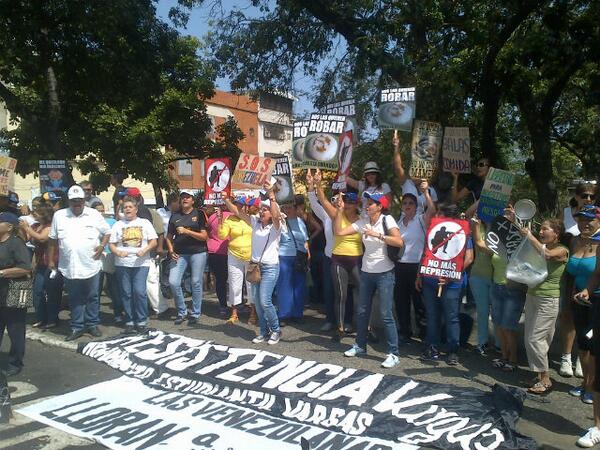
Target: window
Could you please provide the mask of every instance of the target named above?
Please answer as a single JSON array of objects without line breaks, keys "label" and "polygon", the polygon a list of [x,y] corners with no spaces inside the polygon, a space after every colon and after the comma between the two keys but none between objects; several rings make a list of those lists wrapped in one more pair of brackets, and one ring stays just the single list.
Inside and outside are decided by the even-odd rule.
[{"label": "window", "polygon": [[192,162],[189,160],[178,160],[177,163],[177,174],[180,176],[192,176]]}]

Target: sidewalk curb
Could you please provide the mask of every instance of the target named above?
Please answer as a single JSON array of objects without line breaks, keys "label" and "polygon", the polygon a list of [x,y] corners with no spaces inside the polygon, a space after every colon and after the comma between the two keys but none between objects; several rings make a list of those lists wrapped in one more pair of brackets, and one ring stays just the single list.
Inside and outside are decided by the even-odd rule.
[{"label": "sidewalk curb", "polygon": [[43,344],[54,347],[58,347],[70,350],[77,351],[78,343],[74,341],[64,341],[64,336],[58,336],[52,333],[46,332],[42,332],[30,326],[26,326],[26,338],[35,341],[37,341]]}]

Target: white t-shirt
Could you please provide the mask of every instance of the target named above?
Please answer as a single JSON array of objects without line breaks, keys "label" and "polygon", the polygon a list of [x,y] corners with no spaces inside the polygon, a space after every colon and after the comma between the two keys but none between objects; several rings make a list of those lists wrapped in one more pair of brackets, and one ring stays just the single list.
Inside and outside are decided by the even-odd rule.
[{"label": "white t-shirt", "polygon": [[251,260],[254,262],[259,262],[270,265],[279,264],[279,247],[281,232],[285,227],[285,223],[283,222],[278,230],[272,223],[264,227],[257,216],[251,216],[252,234],[252,253]]},{"label": "white t-shirt", "polygon": [[367,216],[366,210],[367,206],[367,199],[363,197],[363,193],[366,192],[370,194],[381,194],[385,195],[391,192],[391,188],[387,183],[383,183],[379,186],[370,186],[365,188],[365,180],[359,180],[358,185],[358,189],[360,197],[362,202],[362,206],[361,217],[366,218]]},{"label": "white t-shirt", "polygon": [[563,222],[566,234],[570,234],[573,236],[580,236],[580,231],[578,225],[572,214],[572,210],[570,206],[566,206],[563,211]]},{"label": "white t-shirt", "polygon": [[[402,186],[402,194],[413,194],[417,199],[417,215],[424,213],[426,208],[426,201],[425,197],[417,188],[413,180],[408,177]],[[429,192],[433,202],[438,202],[438,197],[435,188],[429,186]]]},{"label": "white t-shirt", "polygon": [[168,228],[168,226],[172,212],[169,210],[165,208],[160,208],[155,211],[159,215],[163,222],[165,232]]},{"label": "white t-shirt", "polygon": [[388,231],[394,228],[398,229],[398,225],[390,215],[385,215],[381,214],[377,222],[372,226],[369,218],[365,219],[362,218],[352,224],[353,229],[362,234],[362,239],[365,249],[362,261],[362,266],[361,271],[369,273],[382,273],[394,269],[394,263],[389,258],[387,254],[387,245],[383,241],[376,237],[368,236],[362,233],[362,229],[371,229],[380,234],[386,234],[382,223],[385,218]]},{"label": "white t-shirt", "polygon": [[101,242],[103,235],[110,233],[110,228],[100,213],[96,210],[85,206],[80,216],[75,216],[69,207],[55,212],[48,238],[58,241],[59,251],[59,261],[58,268],[63,276],[68,279],[87,279],[97,274],[102,268],[102,261],[93,258],[96,248]]},{"label": "white t-shirt", "polygon": [[420,263],[425,243],[425,237],[426,229],[424,223],[422,214],[416,214],[414,218],[405,226],[403,222],[404,215],[401,216],[397,223],[399,229],[405,245],[403,254],[399,261],[403,263]]},{"label": "white t-shirt", "polygon": [[150,266],[150,256],[149,252],[140,257],[135,254],[149,244],[147,243],[153,239],[157,239],[157,234],[151,222],[143,218],[136,218],[130,221],[123,219],[116,222],[112,228],[109,242],[116,245],[118,250],[129,254],[125,257],[119,257],[115,255],[115,266],[126,267],[131,267]]}]

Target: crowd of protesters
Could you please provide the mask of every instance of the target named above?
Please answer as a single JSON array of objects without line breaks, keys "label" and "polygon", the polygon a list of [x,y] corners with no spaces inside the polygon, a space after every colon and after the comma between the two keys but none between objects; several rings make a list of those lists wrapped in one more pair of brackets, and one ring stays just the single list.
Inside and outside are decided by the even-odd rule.
[{"label": "crowd of protesters", "polygon": [[[399,140],[394,137],[394,172],[402,188],[397,219],[389,215],[394,195],[376,162],[366,163],[363,180],[348,179],[348,190],[329,196],[321,172],[308,170],[303,178],[309,203],[300,195],[291,203],[279,205],[273,187],[266,183],[259,196],[225,196],[223,206],[201,206],[194,192],[186,189],[168,195],[165,207],[155,210],[146,206],[139,189],[123,187],[124,175],[112,177],[114,217],[107,217],[90,181],[71,186],[66,193],[48,192],[32,200],[32,211],[20,211],[16,194],[0,197],[0,341],[6,327],[11,341],[7,375],[14,375],[22,370],[25,347],[26,308],[12,305],[14,286],[31,277],[35,327],[46,331],[57,326],[64,291],[70,313],[70,342],[86,334],[100,338],[99,298],[105,291],[112,303],[115,323],[123,326],[123,334],[146,333],[150,318],[167,318],[171,299],[177,312],[173,323],[193,325],[201,319],[205,288],[213,275],[220,316],[230,324],[239,323],[242,311],[249,312],[248,324],[259,326],[252,343],[274,345],[283,338],[282,326],[302,320],[307,299],[323,302],[324,318],[319,331],[330,334],[333,343],[353,344],[343,354],[351,358],[367,354],[369,342],[376,341],[380,323],[387,354],[381,366],[389,369],[401,364],[401,347],[417,337],[423,341],[423,361],[439,361],[445,353],[447,365],[459,365],[459,351],[470,331],[469,322],[461,320],[461,309],[472,302],[476,311],[474,351],[483,356],[496,350],[499,356],[491,361],[491,368],[511,373],[518,369],[519,327],[523,323],[523,341],[528,365],[534,376],[528,392],[540,396],[552,391],[548,355],[556,324],[560,322],[561,376],[581,376],[583,384],[569,392],[584,403],[593,404],[596,423],[577,443],[584,447],[600,443],[600,383],[595,376],[600,358],[595,358],[600,342],[600,207],[595,206],[596,185],[585,183],[577,186],[573,200],[560,217],[545,219],[536,230],[521,226],[522,237],[547,261],[547,277],[532,288],[507,278],[507,260],[486,245],[487,225],[477,218],[476,208],[490,164],[485,158],[475,162],[473,177],[459,189],[459,176],[452,173],[452,187],[440,193],[425,180],[411,178],[402,160]],[[420,276],[419,269],[427,238],[427,230],[433,217],[471,219],[471,235],[466,238],[462,281]],[[503,213],[508,220],[516,222],[512,204]],[[575,342],[579,353],[574,362],[571,355]]]}]

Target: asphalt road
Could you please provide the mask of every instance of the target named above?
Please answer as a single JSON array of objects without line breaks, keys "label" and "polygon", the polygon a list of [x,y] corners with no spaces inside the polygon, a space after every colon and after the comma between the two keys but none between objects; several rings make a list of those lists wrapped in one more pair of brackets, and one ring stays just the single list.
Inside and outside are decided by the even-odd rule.
[{"label": "asphalt road", "polygon": [[[435,364],[425,364],[420,361],[421,345],[416,341],[401,348],[401,365],[390,372],[380,367],[385,346],[381,343],[373,344],[366,358],[345,358],[341,353],[353,343],[349,337],[340,344],[332,342],[328,333],[319,332],[322,315],[315,309],[307,308],[304,322],[286,326],[283,330],[283,339],[273,350],[284,354],[378,372],[409,376],[415,379],[486,390],[496,382],[522,387],[532,376],[523,365],[516,373],[507,374],[491,368],[491,360],[494,356],[482,357],[466,350],[460,352],[460,366],[451,367],[442,362]],[[64,343],[68,330],[66,319],[64,324],[53,332],[41,332],[28,328],[26,367],[20,375],[9,379],[14,408],[75,390],[85,386],[118,377],[119,373],[105,365],[75,353],[76,343]],[[592,407],[568,395],[568,390],[580,380],[563,378],[553,371],[555,390],[543,399],[534,398],[526,400],[522,416],[516,428],[522,433],[532,437],[544,448],[570,449],[575,448],[575,441],[592,422]],[[216,301],[208,294],[203,306],[203,317],[198,325],[191,327],[186,324],[175,326],[171,320],[153,320],[150,325],[165,331],[215,341],[219,343],[240,347],[253,346],[249,341],[255,336],[255,328],[245,323],[247,318],[242,315],[242,321],[235,325],[227,324],[219,317]],[[29,449],[102,448],[98,444],[77,438],[16,414],[9,426],[0,425],[0,448]],[[107,299],[103,298],[102,315],[104,335],[117,335],[121,329],[110,325],[112,317]],[[8,340],[7,336],[0,349],[0,367],[5,365]],[[67,319],[67,312],[63,311],[60,318]]]}]

